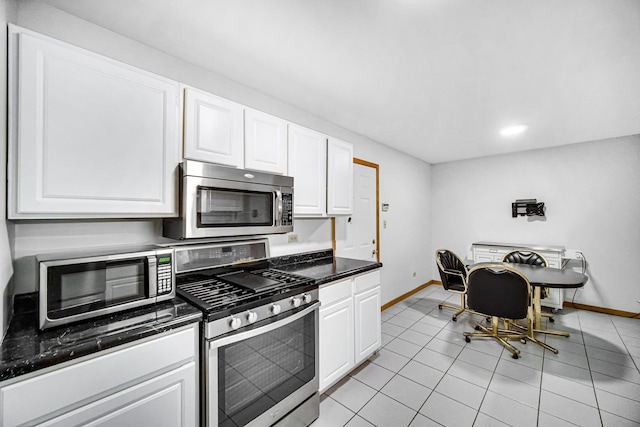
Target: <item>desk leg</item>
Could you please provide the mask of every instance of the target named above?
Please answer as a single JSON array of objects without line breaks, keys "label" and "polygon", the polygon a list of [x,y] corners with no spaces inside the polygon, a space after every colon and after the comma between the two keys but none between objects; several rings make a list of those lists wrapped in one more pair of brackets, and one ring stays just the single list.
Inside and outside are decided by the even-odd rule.
[{"label": "desk leg", "polygon": [[540,330],[541,328],[541,286],[534,286],[534,330]]},{"label": "desk leg", "polygon": [[542,329],[541,319],[542,315],[541,304],[541,295],[542,287],[538,286],[534,286],[534,332],[542,333],[561,336],[569,337],[571,335],[569,333],[561,331],[548,330]]}]

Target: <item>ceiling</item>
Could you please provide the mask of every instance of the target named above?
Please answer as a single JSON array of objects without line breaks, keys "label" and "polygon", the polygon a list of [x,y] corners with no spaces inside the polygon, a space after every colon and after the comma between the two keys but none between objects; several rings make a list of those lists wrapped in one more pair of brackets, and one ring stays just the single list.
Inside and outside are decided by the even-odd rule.
[{"label": "ceiling", "polygon": [[[431,163],[435,163],[621,136],[640,133],[640,0],[180,0],[115,0],[105,1],[67,0],[42,0],[51,5],[96,24],[204,68],[357,133]],[[511,124],[528,124],[525,134],[504,138],[498,131]]]}]

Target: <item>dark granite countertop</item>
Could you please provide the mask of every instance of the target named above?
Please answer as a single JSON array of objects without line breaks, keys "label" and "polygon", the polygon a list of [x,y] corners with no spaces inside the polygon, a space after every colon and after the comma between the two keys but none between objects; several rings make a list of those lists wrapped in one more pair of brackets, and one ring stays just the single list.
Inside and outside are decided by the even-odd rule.
[{"label": "dark granite countertop", "polygon": [[[51,329],[44,331],[39,331],[37,323],[37,293],[16,296],[13,317],[6,335],[0,346],[0,381],[11,379],[28,373],[123,344],[202,320],[202,313],[179,297],[172,300],[132,310]],[[271,268],[314,279],[316,284],[320,285],[352,276],[382,267],[382,263],[335,257],[332,250],[325,250],[268,259]]]},{"label": "dark granite countertop", "polygon": [[305,277],[314,279],[316,284],[320,285],[352,276],[382,267],[382,263],[339,257],[334,257],[331,250],[322,251],[277,258],[270,260],[272,268]]},{"label": "dark granite countertop", "polygon": [[14,315],[0,348],[0,382],[67,361],[193,323],[201,320],[202,316],[200,311],[178,297],[164,302],[43,331],[39,331],[37,323],[37,293],[18,295],[15,299]]}]

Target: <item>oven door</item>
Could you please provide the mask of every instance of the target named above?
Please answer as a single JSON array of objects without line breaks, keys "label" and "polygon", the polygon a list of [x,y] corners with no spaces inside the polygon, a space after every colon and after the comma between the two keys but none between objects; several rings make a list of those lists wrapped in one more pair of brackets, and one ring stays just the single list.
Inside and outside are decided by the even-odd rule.
[{"label": "oven door", "polygon": [[[298,406],[317,393],[319,384],[318,375],[318,312],[319,302],[291,314],[284,313],[261,325],[257,325],[252,329],[211,341],[207,345],[205,398],[207,423],[208,427],[221,426],[268,426],[276,422]],[[317,413],[309,419],[309,423],[317,417]]]}]

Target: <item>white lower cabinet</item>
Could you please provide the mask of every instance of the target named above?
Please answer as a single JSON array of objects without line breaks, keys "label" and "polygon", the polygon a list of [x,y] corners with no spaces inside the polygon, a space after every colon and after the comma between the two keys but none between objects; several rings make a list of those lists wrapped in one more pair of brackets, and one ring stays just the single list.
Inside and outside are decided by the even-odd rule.
[{"label": "white lower cabinet", "polygon": [[[322,391],[348,373],[354,366],[354,345],[353,322],[353,305],[350,295],[349,298],[336,302],[327,307],[320,310],[320,390]],[[350,288],[351,283],[349,279],[345,284]]]},{"label": "white lower cabinet", "polygon": [[379,286],[364,292],[355,294],[354,298],[355,316],[355,363],[357,364],[367,358],[381,346],[381,329],[377,326],[381,325],[381,315],[380,290]]},{"label": "white lower cabinet", "polygon": [[198,397],[198,335],[197,324],[164,334],[153,339],[67,366],[0,387],[0,427],[29,425],[52,426],[86,425],[91,426],[196,426],[199,420]]},{"label": "white lower cabinet", "polygon": [[319,329],[320,333],[319,342],[319,363],[320,381],[319,392],[323,392],[342,378],[381,347],[380,272],[376,270],[355,277],[326,284],[320,286],[320,298],[321,304]]}]

